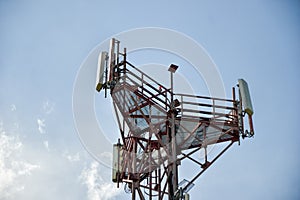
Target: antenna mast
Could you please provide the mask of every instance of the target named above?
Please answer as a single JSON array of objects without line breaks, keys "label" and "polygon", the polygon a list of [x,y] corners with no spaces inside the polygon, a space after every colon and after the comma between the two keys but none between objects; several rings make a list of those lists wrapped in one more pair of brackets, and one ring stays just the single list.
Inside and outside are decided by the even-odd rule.
[{"label": "antenna mast", "polygon": [[[119,186],[123,182],[125,191],[131,194],[132,200],[139,199],[154,199],[185,200],[189,199],[189,190],[194,186],[195,180],[201,176],[214,162],[236,142],[240,142],[240,137],[252,137],[254,133],[252,118],[253,110],[248,85],[243,79],[238,79],[238,87],[239,99],[236,98],[236,88],[232,87],[232,99],[227,99],[187,94],[176,94],[173,87],[173,76],[179,66],[171,64],[168,70],[170,74],[170,89],[163,85],[127,61],[125,48],[120,53],[120,42],[112,37],[109,52],[101,52],[99,56],[96,89],[99,93],[103,89],[107,98],[107,90],[111,96],[120,132],[120,138],[113,148],[113,172],[112,180]],[[190,181],[184,179],[179,182],[179,170],[185,162],[193,163],[198,171]],[[224,144],[217,154],[209,155],[209,149],[213,144]],[[245,130],[245,114],[248,116],[249,130]]]}]

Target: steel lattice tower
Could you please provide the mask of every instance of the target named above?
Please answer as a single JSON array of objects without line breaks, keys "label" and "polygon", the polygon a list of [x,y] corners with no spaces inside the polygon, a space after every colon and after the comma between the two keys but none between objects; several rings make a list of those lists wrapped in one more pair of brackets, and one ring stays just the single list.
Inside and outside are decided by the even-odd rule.
[{"label": "steel lattice tower", "polygon": [[[169,68],[171,88],[167,88],[126,60],[126,49],[120,53],[120,42],[113,38],[111,41],[109,53],[105,52],[100,52],[98,64],[97,91],[104,90],[106,98],[108,90],[111,97],[120,132],[120,138],[113,148],[113,182],[117,182],[118,188],[120,183],[125,183],[125,191],[132,193],[132,199],[155,199],[162,200],[166,197],[170,200],[189,199],[188,192],[198,177],[205,171],[228,149],[236,142],[239,142],[241,137],[253,137],[252,117],[253,111],[247,84],[243,79],[239,79],[238,98],[236,96],[236,89],[232,87],[232,99],[227,99],[185,94],[178,94],[173,91],[173,75],[179,66],[171,64]],[[184,179],[179,182],[179,170],[183,161],[189,161],[197,166],[198,170],[190,181]],[[224,143],[219,151],[213,155],[208,154],[208,148],[214,144]],[[244,119],[247,113],[250,131],[244,130]]]}]

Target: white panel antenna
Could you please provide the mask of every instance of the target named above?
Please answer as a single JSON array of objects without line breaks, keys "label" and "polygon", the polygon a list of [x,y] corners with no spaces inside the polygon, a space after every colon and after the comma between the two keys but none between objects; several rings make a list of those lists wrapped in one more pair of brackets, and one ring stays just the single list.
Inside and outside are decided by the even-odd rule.
[{"label": "white panel antenna", "polygon": [[123,149],[122,151],[122,146],[119,142],[118,144],[114,144],[113,147],[113,162],[112,177],[112,181],[115,182],[119,181],[118,178],[120,171],[121,165],[123,159],[122,154]]},{"label": "white panel antenna", "polygon": [[96,89],[99,93],[100,91],[103,87],[104,83],[104,79],[105,73],[104,71],[106,67],[106,62],[108,54],[108,53],[104,51],[100,53],[98,59],[97,77],[96,82]]},{"label": "white panel antenna", "polygon": [[247,82],[246,81],[242,79],[238,79],[239,88],[241,96],[242,102],[244,109],[245,112],[250,116],[252,116],[254,112],[253,110],[250,94]]}]

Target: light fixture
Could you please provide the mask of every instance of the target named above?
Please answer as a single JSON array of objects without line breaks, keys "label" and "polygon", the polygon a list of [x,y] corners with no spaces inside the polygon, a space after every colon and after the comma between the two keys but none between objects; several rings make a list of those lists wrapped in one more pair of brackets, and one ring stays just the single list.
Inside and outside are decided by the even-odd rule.
[{"label": "light fixture", "polygon": [[171,64],[168,70],[169,71],[173,73],[175,73],[178,68],[178,66],[174,64]]}]

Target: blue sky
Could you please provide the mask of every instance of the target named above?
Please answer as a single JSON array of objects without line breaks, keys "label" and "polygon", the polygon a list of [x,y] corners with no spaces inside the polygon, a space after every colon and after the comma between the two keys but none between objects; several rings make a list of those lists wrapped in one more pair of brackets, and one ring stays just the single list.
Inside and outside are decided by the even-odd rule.
[{"label": "blue sky", "polygon": [[256,134],[254,138],[242,141],[241,146],[235,145],[200,178],[191,192],[191,199],[300,199],[300,185],[299,174],[300,162],[298,154],[300,137],[297,131],[299,105],[300,21],[300,5],[298,1],[286,1],[272,0],[247,2],[243,1],[159,1],[98,1],[94,0],[80,1],[34,1],[0,0],[0,7],[0,160],[0,199],[111,199],[115,198],[124,199],[131,198],[120,190],[113,189],[110,179],[110,170],[94,161],[81,144],[76,132],[72,111],[72,100],[73,84],[80,66],[91,50],[102,41],[122,31],[134,28],[147,27],[161,27],[175,30],[188,35],[204,47],[217,65],[229,97],[231,88],[241,76],[249,83],[255,110],[254,121]]}]

